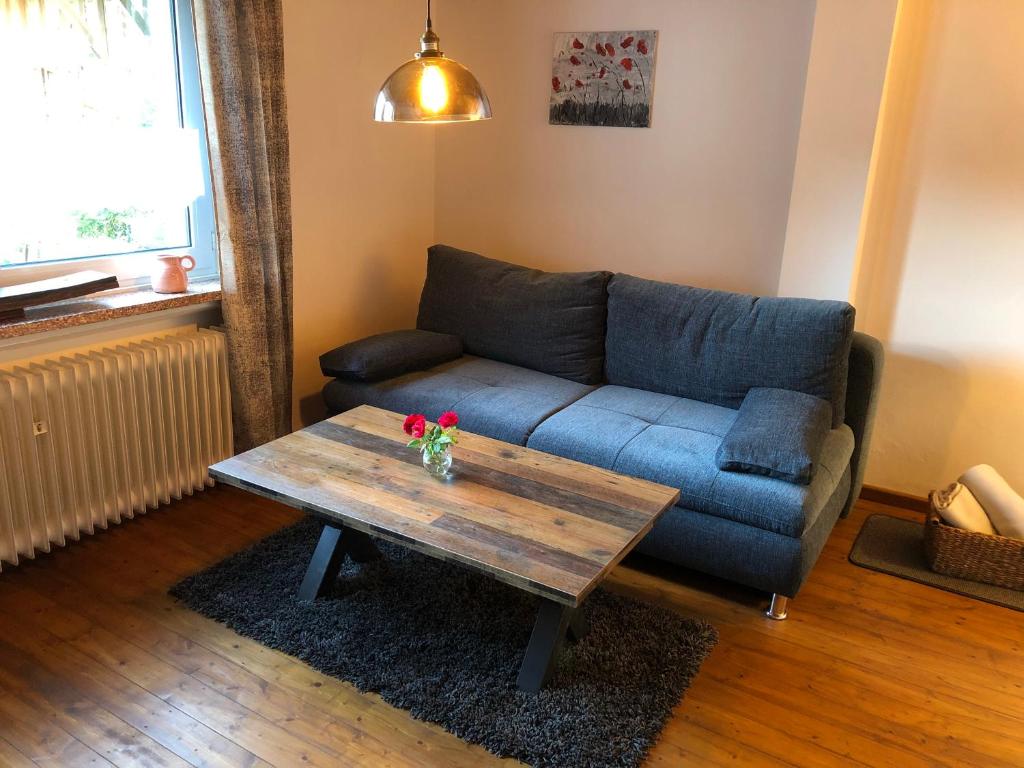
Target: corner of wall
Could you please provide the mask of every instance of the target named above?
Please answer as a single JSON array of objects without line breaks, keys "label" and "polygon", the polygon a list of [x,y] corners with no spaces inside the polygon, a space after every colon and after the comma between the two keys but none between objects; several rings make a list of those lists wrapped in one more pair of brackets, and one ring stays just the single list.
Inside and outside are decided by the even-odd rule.
[{"label": "corner of wall", "polygon": [[907,107],[905,100],[913,97],[909,83],[911,76],[909,64],[905,59],[910,55],[907,47],[912,47],[911,37],[917,24],[906,0],[898,0],[884,82],[881,95],[868,175],[865,186],[858,238],[849,284],[848,301],[861,310],[858,314],[858,326],[864,331],[880,337],[887,335],[888,321],[878,322],[873,316],[873,309],[878,306],[873,288],[880,268],[879,240],[885,217],[882,186],[893,169],[883,167],[884,159],[898,151],[899,138],[895,133],[905,118]]},{"label": "corner of wall", "polygon": [[867,189],[877,142],[878,126],[898,10],[898,0],[884,0],[872,4],[854,5],[838,0],[819,0],[816,8],[790,203],[777,289],[779,294],[832,299],[848,299],[860,248]]},{"label": "corner of wall", "polygon": [[797,171],[800,163],[802,143],[807,124],[807,97],[808,85],[811,75],[811,67],[814,50],[815,36],[820,20],[820,4],[816,1],[811,26],[811,38],[807,47],[807,58],[804,68],[804,85],[800,101],[800,120],[797,132],[795,149],[793,155],[793,165],[789,188],[789,198],[785,209],[786,225],[782,234],[782,251],[779,255],[778,266],[775,282],[776,287],[775,296],[784,295],[784,286],[788,284],[786,273],[786,251],[789,241],[788,234],[792,224],[793,200],[798,181]]}]

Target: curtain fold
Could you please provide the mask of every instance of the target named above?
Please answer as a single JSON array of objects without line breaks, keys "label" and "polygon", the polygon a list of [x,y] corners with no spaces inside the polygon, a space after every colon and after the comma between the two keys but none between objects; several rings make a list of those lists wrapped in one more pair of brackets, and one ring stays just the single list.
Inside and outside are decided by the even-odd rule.
[{"label": "curtain fold", "polygon": [[236,450],[245,450],[291,431],[292,346],[292,256],[288,140],[284,77],[282,0],[195,0],[195,25],[210,152],[221,264],[222,308],[228,337]]}]

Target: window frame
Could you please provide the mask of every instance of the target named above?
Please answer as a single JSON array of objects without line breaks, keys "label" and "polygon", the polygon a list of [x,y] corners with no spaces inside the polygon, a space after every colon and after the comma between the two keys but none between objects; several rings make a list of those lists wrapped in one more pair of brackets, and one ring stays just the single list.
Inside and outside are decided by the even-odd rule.
[{"label": "window frame", "polygon": [[187,207],[190,244],[182,247],[145,249],[130,252],[0,266],[0,287],[58,277],[80,270],[95,270],[116,275],[121,286],[142,287],[150,284],[154,260],[145,256],[158,254],[191,255],[197,263],[189,278],[194,281],[219,278],[219,256],[208,142],[200,79],[192,0],[164,0],[170,5],[177,80],[179,119],[182,127],[197,130],[204,193]]}]

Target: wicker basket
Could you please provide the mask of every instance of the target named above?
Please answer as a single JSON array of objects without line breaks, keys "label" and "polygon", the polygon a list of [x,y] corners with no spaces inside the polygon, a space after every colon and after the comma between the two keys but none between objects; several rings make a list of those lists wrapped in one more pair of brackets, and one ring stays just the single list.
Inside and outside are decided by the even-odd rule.
[{"label": "wicker basket", "polygon": [[1024,540],[1015,539],[964,530],[945,524],[933,507],[928,512],[924,535],[924,548],[927,561],[932,570],[939,573],[1017,590],[1024,590]]}]

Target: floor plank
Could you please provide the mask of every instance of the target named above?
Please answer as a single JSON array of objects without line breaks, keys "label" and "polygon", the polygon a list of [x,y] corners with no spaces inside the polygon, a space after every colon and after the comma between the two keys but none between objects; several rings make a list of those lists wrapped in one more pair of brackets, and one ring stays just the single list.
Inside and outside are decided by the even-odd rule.
[{"label": "floor plank", "polygon": [[20,752],[38,766],[96,766],[109,768],[112,764],[62,728],[44,716],[27,702],[14,696],[1,696],[0,701],[0,721],[4,728],[4,737]]},{"label": "floor plank", "polygon": [[17,750],[10,742],[3,738],[0,738],[0,764],[10,768],[35,768],[35,764],[23,753]]},{"label": "floor plank", "polygon": [[[51,721],[114,765],[129,768],[135,766],[177,768],[185,768],[190,764],[163,747],[148,736],[101,707],[60,678],[53,675],[26,657],[17,669],[7,669],[4,678],[0,683],[0,695],[12,697],[34,708],[39,719]],[[5,650],[10,655],[13,650],[8,646]]]},{"label": "floor plank", "polygon": [[[229,488],[215,488],[4,572],[0,579],[0,764],[15,766],[245,766],[340,765],[418,768],[510,764],[357,690],[183,608],[165,594],[172,583],[299,518],[295,511]],[[786,623],[763,619],[764,595],[637,556],[613,571],[608,587],[713,622],[722,637],[647,761],[650,766],[1024,766],[1024,621],[1021,614],[852,566],[846,556],[866,515],[877,512],[913,517],[914,513],[864,501],[836,529]]]}]

